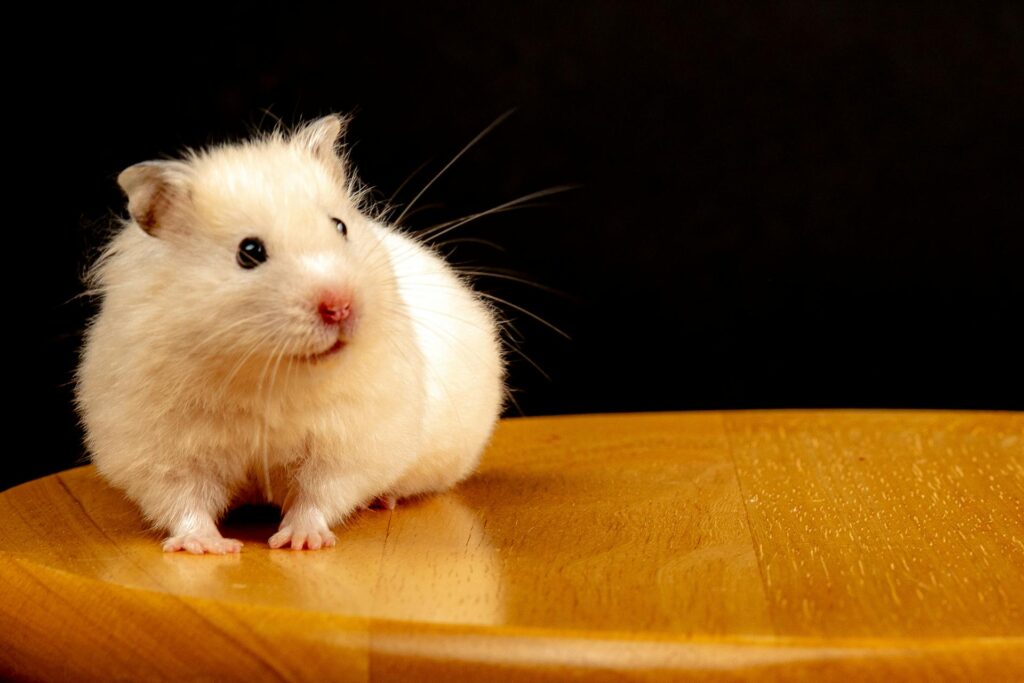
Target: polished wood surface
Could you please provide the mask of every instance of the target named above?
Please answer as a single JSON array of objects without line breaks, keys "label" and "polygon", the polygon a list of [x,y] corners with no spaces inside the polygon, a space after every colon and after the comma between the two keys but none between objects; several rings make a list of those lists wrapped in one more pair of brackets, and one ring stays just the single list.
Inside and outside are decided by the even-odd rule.
[{"label": "polished wood surface", "polygon": [[477,475],[451,493],[357,514],[340,530],[338,547],[314,552],[268,549],[275,516],[252,510],[227,520],[228,534],[247,543],[240,556],[164,555],[132,506],[85,467],[31,482],[0,495],[0,674],[14,678],[64,680],[195,678],[227,680],[819,680],[824,676],[865,680],[1024,680],[1024,414],[882,411],[784,411],[583,416],[505,420]]}]

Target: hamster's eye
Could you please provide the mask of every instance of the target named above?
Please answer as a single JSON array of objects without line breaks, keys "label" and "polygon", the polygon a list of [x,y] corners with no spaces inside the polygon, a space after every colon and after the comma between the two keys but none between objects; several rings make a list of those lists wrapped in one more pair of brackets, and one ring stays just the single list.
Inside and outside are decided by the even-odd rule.
[{"label": "hamster's eye", "polygon": [[332,217],[331,219],[335,224],[337,230],[341,235],[347,239],[348,230],[346,224],[341,220],[337,218]]},{"label": "hamster's eye", "polygon": [[251,269],[256,267],[267,260],[267,255],[264,243],[259,238],[253,237],[243,239],[240,243],[236,255],[236,259],[239,266],[245,269]]}]

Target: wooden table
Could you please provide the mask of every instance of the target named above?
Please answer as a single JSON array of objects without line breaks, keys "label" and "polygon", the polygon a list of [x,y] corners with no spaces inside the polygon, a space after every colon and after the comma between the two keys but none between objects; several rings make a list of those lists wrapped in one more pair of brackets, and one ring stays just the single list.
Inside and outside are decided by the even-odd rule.
[{"label": "wooden table", "polygon": [[159,679],[195,676],[210,680],[662,680],[977,680],[1024,681],[1024,413],[790,411],[586,416],[518,419],[503,422],[477,476],[451,493],[401,505],[396,511],[361,511],[339,532],[339,547],[320,552],[269,551],[274,515],[251,514],[228,521],[226,532],[247,542],[241,556],[162,554],[155,536],[144,533],[137,510],[82,467],[0,493],[0,675],[65,680]]}]

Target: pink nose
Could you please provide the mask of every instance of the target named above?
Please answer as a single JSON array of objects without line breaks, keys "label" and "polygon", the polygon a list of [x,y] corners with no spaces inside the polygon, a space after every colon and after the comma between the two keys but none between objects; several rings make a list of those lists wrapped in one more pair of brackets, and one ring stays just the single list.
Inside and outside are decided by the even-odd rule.
[{"label": "pink nose", "polygon": [[351,299],[347,296],[336,294],[324,294],[321,297],[318,307],[318,311],[321,318],[324,323],[330,325],[338,324],[350,317],[351,313]]}]

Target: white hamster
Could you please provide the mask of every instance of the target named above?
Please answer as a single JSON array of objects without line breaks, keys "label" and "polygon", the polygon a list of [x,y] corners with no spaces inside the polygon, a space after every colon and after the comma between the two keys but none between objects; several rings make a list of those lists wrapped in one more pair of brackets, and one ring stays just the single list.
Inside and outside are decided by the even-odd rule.
[{"label": "white hamster", "polygon": [[495,314],[435,251],[365,214],[338,147],[345,119],[332,115],[294,130],[191,153],[181,160],[145,162],[128,168],[118,176],[131,215],[92,268],[88,280],[103,301],[88,330],[77,375],[76,398],[92,459],[101,475],[136,502],[150,523],[168,533],[162,549],[200,554],[238,552],[242,543],[221,536],[215,522],[231,505],[258,497],[282,506],[283,518],[269,546],[316,549],[335,545],[331,527],[376,497],[405,497],[447,489],[472,473],[496,424],[504,398],[504,363]]}]

